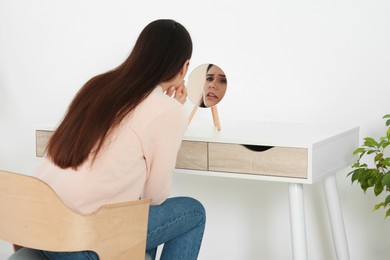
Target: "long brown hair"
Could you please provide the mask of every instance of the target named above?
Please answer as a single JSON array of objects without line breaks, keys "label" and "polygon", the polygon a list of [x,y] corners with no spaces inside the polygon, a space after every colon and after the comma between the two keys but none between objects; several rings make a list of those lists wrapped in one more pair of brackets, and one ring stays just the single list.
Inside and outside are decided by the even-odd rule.
[{"label": "long brown hair", "polygon": [[76,169],[87,159],[91,152],[96,157],[110,131],[119,125],[123,118],[148,96],[159,83],[173,79],[179,72],[186,60],[190,59],[192,54],[192,42],[188,31],[180,24],[172,20],[155,20],[145,27],[139,36],[132,51],[127,59],[115,69],[94,77],[87,82],[79,91],[71,103],[63,120],[48,143],[47,156],[59,167],[64,169],[69,167]]}]

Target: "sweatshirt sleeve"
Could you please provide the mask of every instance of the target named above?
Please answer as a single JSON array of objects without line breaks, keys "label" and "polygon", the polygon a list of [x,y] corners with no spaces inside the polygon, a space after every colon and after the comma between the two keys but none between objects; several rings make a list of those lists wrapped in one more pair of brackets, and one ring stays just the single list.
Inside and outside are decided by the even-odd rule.
[{"label": "sweatshirt sleeve", "polygon": [[146,182],[144,187],[143,198],[152,198],[152,205],[158,205],[164,202],[169,195],[171,190],[172,173],[175,167],[177,154],[180,147],[185,130],[187,126],[187,119],[184,107],[180,105],[166,111],[158,115],[148,126],[144,134],[144,153],[147,169],[147,173]]}]

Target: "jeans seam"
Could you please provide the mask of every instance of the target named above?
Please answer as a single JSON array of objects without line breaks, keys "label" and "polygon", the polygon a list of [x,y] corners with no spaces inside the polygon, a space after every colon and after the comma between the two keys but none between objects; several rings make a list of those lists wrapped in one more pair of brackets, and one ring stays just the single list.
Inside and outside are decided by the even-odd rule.
[{"label": "jeans seam", "polygon": [[[90,252],[88,251],[86,251],[86,253],[88,257],[90,260],[94,260],[95,258],[91,256]],[[99,255],[98,258],[100,258]]]},{"label": "jeans seam", "polygon": [[[204,219],[202,216],[205,215],[200,211],[192,211],[173,220],[164,224],[164,225],[159,226],[149,233],[148,234],[148,235],[152,235],[157,233],[160,230],[164,228],[168,227],[177,223],[184,220],[185,219],[190,216],[195,216],[199,217],[200,216]],[[203,221],[204,223],[204,220]]]}]

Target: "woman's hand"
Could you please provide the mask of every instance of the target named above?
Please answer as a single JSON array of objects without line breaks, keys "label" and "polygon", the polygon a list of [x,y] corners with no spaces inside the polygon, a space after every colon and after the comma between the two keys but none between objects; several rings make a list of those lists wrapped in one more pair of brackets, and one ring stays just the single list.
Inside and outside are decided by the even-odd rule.
[{"label": "woman's hand", "polygon": [[183,83],[178,86],[179,87],[172,86],[167,89],[166,94],[169,96],[174,98],[178,101],[183,104],[186,102],[187,95],[187,91],[185,86],[183,81]]}]

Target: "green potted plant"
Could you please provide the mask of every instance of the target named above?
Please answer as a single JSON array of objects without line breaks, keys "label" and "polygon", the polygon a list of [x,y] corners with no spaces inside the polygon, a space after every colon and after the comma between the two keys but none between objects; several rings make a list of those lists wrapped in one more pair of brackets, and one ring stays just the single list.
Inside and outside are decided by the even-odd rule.
[{"label": "green potted plant", "polygon": [[[360,184],[361,188],[365,192],[372,187],[375,195],[376,196],[380,195],[383,191],[390,192],[390,155],[386,156],[386,148],[390,146],[390,114],[386,114],[382,119],[386,119],[386,125],[388,128],[385,136],[379,138],[379,140],[371,137],[365,137],[362,145],[353,152],[358,158],[356,162],[352,166],[352,170],[347,175],[350,176],[353,184],[356,180]],[[373,210],[377,210],[382,207],[385,209],[388,208],[385,217],[390,216],[390,195],[388,195],[384,201],[375,205]]]}]

